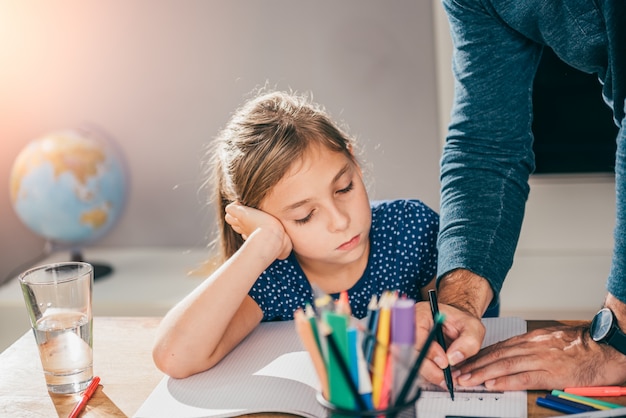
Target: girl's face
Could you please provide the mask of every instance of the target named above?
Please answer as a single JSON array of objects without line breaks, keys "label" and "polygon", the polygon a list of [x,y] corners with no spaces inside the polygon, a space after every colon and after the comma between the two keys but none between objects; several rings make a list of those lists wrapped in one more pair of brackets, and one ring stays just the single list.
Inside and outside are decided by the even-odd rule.
[{"label": "girl's face", "polygon": [[371,221],[371,209],[360,168],[350,159],[342,153],[332,151],[323,146],[312,146],[305,154],[301,160],[296,160],[286,174],[269,193],[261,204],[261,209],[271,214],[280,220],[291,240],[295,251],[302,266],[324,263],[337,264],[346,264],[361,261],[368,256],[368,244]]}]

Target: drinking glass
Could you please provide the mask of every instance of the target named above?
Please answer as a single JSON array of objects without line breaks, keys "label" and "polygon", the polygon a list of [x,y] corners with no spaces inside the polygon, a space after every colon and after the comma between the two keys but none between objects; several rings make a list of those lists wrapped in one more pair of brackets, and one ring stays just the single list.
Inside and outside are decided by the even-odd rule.
[{"label": "drinking glass", "polygon": [[37,266],[20,274],[19,279],[31,325],[39,351],[40,359],[49,393],[68,394],[80,392],[86,389],[93,377],[92,310],[93,269],[90,264],[82,262],[65,262]]}]

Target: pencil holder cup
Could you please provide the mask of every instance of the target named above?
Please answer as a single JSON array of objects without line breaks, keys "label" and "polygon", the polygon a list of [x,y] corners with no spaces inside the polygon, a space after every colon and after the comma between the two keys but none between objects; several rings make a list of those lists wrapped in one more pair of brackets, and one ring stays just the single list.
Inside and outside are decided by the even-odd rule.
[{"label": "pencil holder cup", "polygon": [[325,418],[344,418],[365,417],[406,418],[417,418],[416,410],[417,406],[416,404],[421,394],[421,389],[418,389],[416,393],[411,399],[407,400],[404,404],[396,406],[391,406],[384,409],[360,410],[348,409],[337,406],[324,398],[321,392],[317,392],[317,400],[325,409],[327,413]]}]

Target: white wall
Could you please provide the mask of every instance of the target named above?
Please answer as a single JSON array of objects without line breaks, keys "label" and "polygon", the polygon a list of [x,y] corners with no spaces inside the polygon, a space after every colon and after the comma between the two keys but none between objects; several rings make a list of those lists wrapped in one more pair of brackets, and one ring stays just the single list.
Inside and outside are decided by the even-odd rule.
[{"label": "white wall", "polygon": [[333,116],[346,122],[365,150],[365,161],[371,165],[371,198],[417,197],[438,210],[438,165],[440,142],[438,137],[432,14],[431,2],[358,0],[299,2],[287,0],[133,0],[91,1],[75,0],[0,0],[0,279],[21,262],[29,260],[42,250],[43,242],[20,223],[9,203],[8,180],[12,162],[26,143],[50,131],[90,122],[101,126],[120,143],[131,173],[130,197],[123,218],[99,246],[204,246],[214,218],[199,192],[201,151],[251,90],[267,81],[279,88],[313,92],[315,99],[326,106]]}]

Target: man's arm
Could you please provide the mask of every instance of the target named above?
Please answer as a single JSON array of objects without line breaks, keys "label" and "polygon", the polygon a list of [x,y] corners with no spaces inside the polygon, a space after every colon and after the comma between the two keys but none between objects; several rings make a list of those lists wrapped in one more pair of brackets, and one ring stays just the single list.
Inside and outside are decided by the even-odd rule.
[{"label": "man's arm", "polygon": [[438,296],[439,302],[445,304],[453,306],[470,314],[476,318],[481,318],[494,297],[494,293],[488,281],[470,271],[462,269],[458,269],[449,273],[440,280],[438,288]]}]

